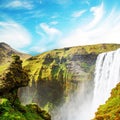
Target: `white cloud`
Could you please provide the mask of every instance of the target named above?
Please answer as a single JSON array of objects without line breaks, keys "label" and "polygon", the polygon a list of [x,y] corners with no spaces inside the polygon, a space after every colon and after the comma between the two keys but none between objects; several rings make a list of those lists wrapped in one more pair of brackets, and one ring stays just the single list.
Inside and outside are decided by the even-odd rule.
[{"label": "white cloud", "polygon": [[41,23],[40,26],[42,30],[43,30],[45,34],[49,35],[50,39],[51,39],[58,35],[58,36],[62,34],[61,33],[58,29],[51,27],[45,23]]},{"label": "white cloud", "polygon": [[16,0],[12,0],[14,1],[10,2],[3,7],[10,8],[14,8],[19,9],[19,8],[32,9],[33,8],[33,4],[31,2],[23,0],[24,1]]},{"label": "white cloud", "polygon": [[34,51],[38,53],[41,53],[47,51],[47,47],[46,46],[42,46],[40,47],[41,44],[37,43],[39,44],[30,48],[29,52],[33,52]]},{"label": "white cloud", "polygon": [[21,25],[15,22],[0,22],[0,42],[5,42],[12,46],[13,47],[17,49],[22,48],[30,44],[31,40],[31,37],[27,30]]},{"label": "white cloud", "polygon": [[39,24],[36,28],[36,33],[40,36],[40,40],[38,41],[36,45],[33,46],[30,50],[30,51],[45,52],[46,50],[50,50],[54,48],[56,48],[57,45],[56,45],[58,41],[57,40],[61,37],[62,33],[61,31],[56,28],[52,27],[49,25],[45,23],[43,23]]},{"label": "white cloud", "polygon": [[58,23],[58,21],[53,21],[49,23],[52,25],[57,25]]},{"label": "white cloud", "polygon": [[85,10],[80,10],[82,11],[77,11],[72,14],[72,17],[77,18],[81,16],[83,16],[81,15],[87,11]]},{"label": "white cloud", "polygon": [[104,14],[104,7],[103,2],[101,5],[96,7],[92,7],[90,10],[93,14],[94,18],[90,24],[88,25],[90,29],[91,28],[96,26],[94,25],[97,25],[102,18]]},{"label": "white cloud", "polygon": [[[85,25],[83,26],[85,27],[79,27],[70,32],[68,35],[59,41],[60,47],[67,47],[74,46],[85,45],[101,43],[120,43],[120,11],[116,12],[116,10],[112,10],[111,13],[109,10],[109,14],[107,13],[103,16],[99,15],[102,13],[102,10],[100,10],[101,6],[99,9],[93,8],[92,7],[92,11],[94,11],[94,15],[97,17],[94,19],[89,23]],[[92,27],[88,26],[92,23]],[[96,23],[99,25],[95,26],[95,24]],[[101,19],[103,20],[100,20]]]},{"label": "white cloud", "polygon": [[88,0],[83,0],[82,3],[85,4],[90,5],[90,1]]}]

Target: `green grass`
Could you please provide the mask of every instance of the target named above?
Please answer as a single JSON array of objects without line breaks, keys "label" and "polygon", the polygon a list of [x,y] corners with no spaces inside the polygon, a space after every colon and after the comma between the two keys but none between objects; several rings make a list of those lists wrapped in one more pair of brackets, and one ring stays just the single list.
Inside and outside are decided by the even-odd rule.
[{"label": "green grass", "polygon": [[0,74],[2,74],[9,65],[9,63],[5,64],[0,66]]},{"label": "green grass", "polygon": [[[93,54],[97,55],[103,52],[105,52],[115,50],[118,48],[120,48],[120,45],[116,44],[98,44],[96,45],[80,46],[68,48],[61,49],[57,49],[43,53],[39,55],[32,57],[23,62],[23,66],[28,73],[30,77],[30,79],[34,79],[36,81],[43,79],[41,80],[51,80],[53,79],[58,80],[59,76],[59,73],[62,73],[63,79],[71,79],[72,77],[71,72],[70,74],[67,70],[66,64],[68,59],[70,60],[72,56],[76,55],[80,55]],[[85,62],[81,63],[81,67],[84,68],[85,72],[87,72],[91,69],[89,67]]]},{"label": "green grass", "polygon": [[104,105],[101,105],[96,113],[96,116],[94,120],[120,120],[120,83],[112,90],[111,95],[112,96],[108,99]]},{"label": "green grass", "polygon": [[106,52],[115,50],[119,48],[120,48],[120,44],[95,44],[97,45],[93,45],[81,46],[71,48],[68,52],[69,53],[74,54],[72,53],[83,54],[92,54],[90,53],[95,54],[99,54],[103,52]]},{"label": "green grass", "polygon": [[23,106],[19,104],[16,106],[12,106],[10,102],[8,102],[10,101],[4,98],[1,98],[0,101],[0,120],[46,120],[43,118],[47,117],[47,115],[45,111],[41,111],[41,109],[36,106],[36,103],[35,105],[33,104],[25,106]]}]

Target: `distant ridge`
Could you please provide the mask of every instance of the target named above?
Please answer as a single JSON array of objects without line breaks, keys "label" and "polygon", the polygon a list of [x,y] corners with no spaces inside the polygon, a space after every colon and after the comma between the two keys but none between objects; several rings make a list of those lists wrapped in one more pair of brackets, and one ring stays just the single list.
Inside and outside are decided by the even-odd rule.
[{"label": "distant ridge", "polygon": [[11,47],[11,46],[3,42],[0,42],[0,65],[6,63],[7,63],[11,61],[11,56],[12,54],[16,54],[20,56],[22,60],[23,59],[26,59],[30,57],[31,57],[31,55],[19,52]]}]

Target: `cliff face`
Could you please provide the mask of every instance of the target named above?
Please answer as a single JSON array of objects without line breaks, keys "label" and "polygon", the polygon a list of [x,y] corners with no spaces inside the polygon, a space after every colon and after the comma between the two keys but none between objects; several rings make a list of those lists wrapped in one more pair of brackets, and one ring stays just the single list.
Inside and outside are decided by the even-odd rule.
[{"label": "cliff face", "polygon": [[18,88],[21,87],[27,86],[30,79],[25,71],[22,67],[22,61],[21,61],[19,56],[13,55],[13,59],[12,64],[11,62],[9,66],[5,71],[4,69],[3,74],[0,74],[0,120],[49,120],[51,119],[49,114],[42,110],[35,104],[28,105],[26,106],[22,106],[18,98],[17,91],[18,93]]},{"label": "cliff face", "polygon": [[29,87],[20,90],[19,95],[22,102],[26,104],[26,100],[27,98],[28,97],[24,98],[25,94],[29,94],[29,102],[34,101],[43,106],[47,104],[49,102],[54,104],[58,104],[61,100],[65,100],[68,97],[69,93],[74,92],[77,88],[80,83],[86,81],[86,80],[91,83],[91,88],[92,86],[92,81],[94,74],[94,67],[96,60],[98,54],[100,53],[114,50],[120,47],[120,45],[112,44],[98,44],[100,45],[82,46],[69,48],[59,49],[53,50],[34,57],[32,57],[26,60],[23,65],[25,69],[28,73],[31,80]]},{"label": "cliff face", "polygon": [[111,97],[107,100],[105,104],[100,106],[98,109],[98,111],[96,113],[94,120],[120,120],[120,83],[118,84],[117,85],[114,89],[113,89],[111,93]]}]

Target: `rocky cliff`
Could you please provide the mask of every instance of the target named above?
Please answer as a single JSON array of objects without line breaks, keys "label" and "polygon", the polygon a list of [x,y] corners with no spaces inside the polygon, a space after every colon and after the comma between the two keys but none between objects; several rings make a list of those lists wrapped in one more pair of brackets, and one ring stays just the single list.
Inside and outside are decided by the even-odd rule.
[{"label": "rocky cliff", "polygon": [[108,99],[104,105],[102,105],[99,107],[97,112],[96,113],[95,118],[92,120],[120,120],[120,83],[118,84],[117,85],[113,90],[112,90],[110,98]]},{"label": "rocky cliff", "polygon": [[29,81],[29,79],[28,75],[24,69],[23,71],[22,65],[22,61],[21,61],[19,56],[15,55],[12,56],[13,59],[12,64],[11,62],[7,69],[4,70],[2,74],[0,74],[0,120],[49,120],[51,119],[49,114],[42,110],[35,104],[28,105],[26,106],[22,106],[18,98],[18,94],[17,94],[19,86],[20,87],[27,86]]},{"label": "rocky cliff", "polygon": [[[25,61],[23,65],[25,69],[28,73],[31,80],[29,87],[20,90],[19,95],[22,102],[26,104],[28,101],[28,103],[33,101],[38,103],[38,104],[42,106],[46,105],[49,102],[55,104],[55,105],[59,103],[60,101],[65,100],[68,98],[69,93],[74,92],[77,88],[80,83],[86,81],[86,80],[91,83],[91,87],[93,86],[92,81],[94,74],[94,66],[96,61],[97,55],[103,52],[105,52],[115,50],[120,47],[120,45],[114,44],[99,44],[97,45],[82,46],[60,49],[53,50],[36,56],[30,58]],[[29,99],[28,97],[24,98],[25,94],[29,94]]]}]

